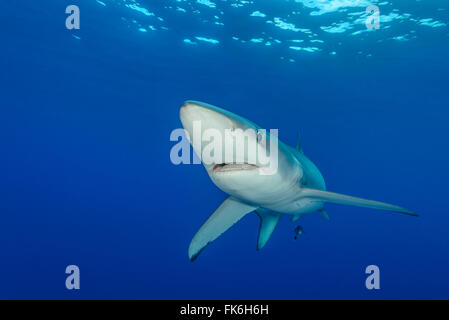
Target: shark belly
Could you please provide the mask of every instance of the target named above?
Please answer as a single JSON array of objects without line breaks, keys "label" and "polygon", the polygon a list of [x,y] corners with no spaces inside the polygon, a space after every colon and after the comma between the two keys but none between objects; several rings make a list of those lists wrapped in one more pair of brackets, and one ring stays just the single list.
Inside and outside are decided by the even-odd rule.
[{"label": "shark belly", "polygon": [[278,202],[274,202],[261,206],[264,208],[282,214],[291,215],[295,215],[309,213],[317,211],[323,208],[324,204],[322,201],[318,201],[315,199],[306,198],[302,198],[298,199],[298,195],[300,187],[293,189],[290,196]]}]

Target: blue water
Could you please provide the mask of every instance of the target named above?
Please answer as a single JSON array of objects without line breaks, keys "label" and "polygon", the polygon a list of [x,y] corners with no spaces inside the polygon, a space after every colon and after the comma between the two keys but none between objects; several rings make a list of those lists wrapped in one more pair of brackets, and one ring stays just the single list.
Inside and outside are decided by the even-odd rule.
[{"label": "blue water", "polygon": [[[449,211],[448,207],[449,149],[449,78],[449,7],[447,1],[370,1],[380,6],[380,29],[367,31],[364,24],[367,1],[242,1],[106,0],[74,1],[2,1],[0,5],[1,37],[0,72],[0,298],[270,299],[358,298],[367,299],[449,298]],[[304,216],[295,224],[284,218],[263,251],[255,251],[259,220],[255,213],[247,216],[203,251],[196,262],[190,263],[186,252],[190,241],[203,222],[227,196],[213,185],[202,165],[173,165],[170,161],[170,132],[181,126],[178,113],[182,103],[189,98],[217,105],[243,116],[265,128],[279,128],[279,139],[294,146],[300,130],[304,152],[321,169],[329,190],[398,204],[421,214],[418,218],[326,203],[330,221],[315,213]],[[81,290],[65,289],[65,268],[72,263],[81,268]],[[81,29],[67,31],[65,7],[71,3],[80,6]],[[365,267],[374,264],[380,267],[380,290],[365,289]],[[300,223],[305,233],[295,241],[293,230]]]}]

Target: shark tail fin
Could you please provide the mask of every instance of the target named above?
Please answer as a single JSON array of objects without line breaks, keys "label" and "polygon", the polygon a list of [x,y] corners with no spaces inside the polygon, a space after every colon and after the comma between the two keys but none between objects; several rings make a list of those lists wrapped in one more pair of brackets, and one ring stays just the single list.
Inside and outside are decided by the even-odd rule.
[{"label": "shark tail fin", "polygon": [[419,215],[407,209],[394,205],[382,202],[370,200],[336,193],[318,190],[314,189],[310,189],[304,188],[301,193],[301,197],[305,197],[311,199],[315,199],[319,201],[335,203],[339,204],[356,206],[389,211],[400,213],[412,216],[417,216]]},{"label": "shark tail fin", "polygon": [[217,238],[247,214],[258,208],[243,203],[236,199],[229,197],[222,203],[200,228],[193,238],[189,246],[188,253],[190,261],[194,261],[206,246]]},{"label": "shark tail fin", "polygon": [[257,250],[259,250],[263,248],[270,238],[279,221],[281,217],[281,214],[277,213],[272,213],[264,212],[257,210],[256,211],[260,218],[260,225],[258,237]]}]

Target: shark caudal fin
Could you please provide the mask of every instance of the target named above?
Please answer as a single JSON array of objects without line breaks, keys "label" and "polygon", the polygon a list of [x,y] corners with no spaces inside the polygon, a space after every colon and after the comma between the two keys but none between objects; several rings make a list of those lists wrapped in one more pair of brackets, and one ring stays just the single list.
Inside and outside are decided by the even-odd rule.
[{"label": "shark caudal fin", "polygon": [[258,237],[257,250],[259,250],[263,248],[270,238],[279,221],[281,217],[281,214],[277,213],[261,212],[263,211],[257,210],[256,211],[260,218],[260,225]]},{"label": "shark caudal fin", "polygon": [[318,190],[304,188],[301,192],[301,198],[306,198],[319,200],[319,201],[335,203],[339,204],[356,206],[389,211],[400,213],[412,216],[417,216],[419,215],[407,209],[394,205],[382,202],[375,201],[336,193]]},{"label": "shark caudal fin", "polygon": [[204,248],[247,214],[258,208],[243,203],[236,199],[229,197],[215,211],[200,228],[193,238],[189,246],[188,253],[190,261],[194,261]]}]

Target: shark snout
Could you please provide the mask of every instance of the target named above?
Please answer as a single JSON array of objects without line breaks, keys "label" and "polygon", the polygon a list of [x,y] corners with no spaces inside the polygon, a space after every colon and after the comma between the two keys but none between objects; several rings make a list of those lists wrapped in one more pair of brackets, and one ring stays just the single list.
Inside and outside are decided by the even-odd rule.
[{"label": "shark snout", "polygon": [[189,115],[190,117],[193,111],[194,113],[194,110],[195,106],[187,102],[183,104],[180,109],[180,118],[185,128],[185,121],[186,123],[189,119]]},{"label": "shark snout", "polygon": [[219,111],[215,110],[208,106],[204,104],[197,102],[187,101],[181,106],[180,111],[180,118],[184,128],[191,134],[193,134],[194,125],[196,128],[200,128],[201,134],[205,130],[209,129],[213,129],[221,131],[234,127],[232,119],[227,116]]}]

